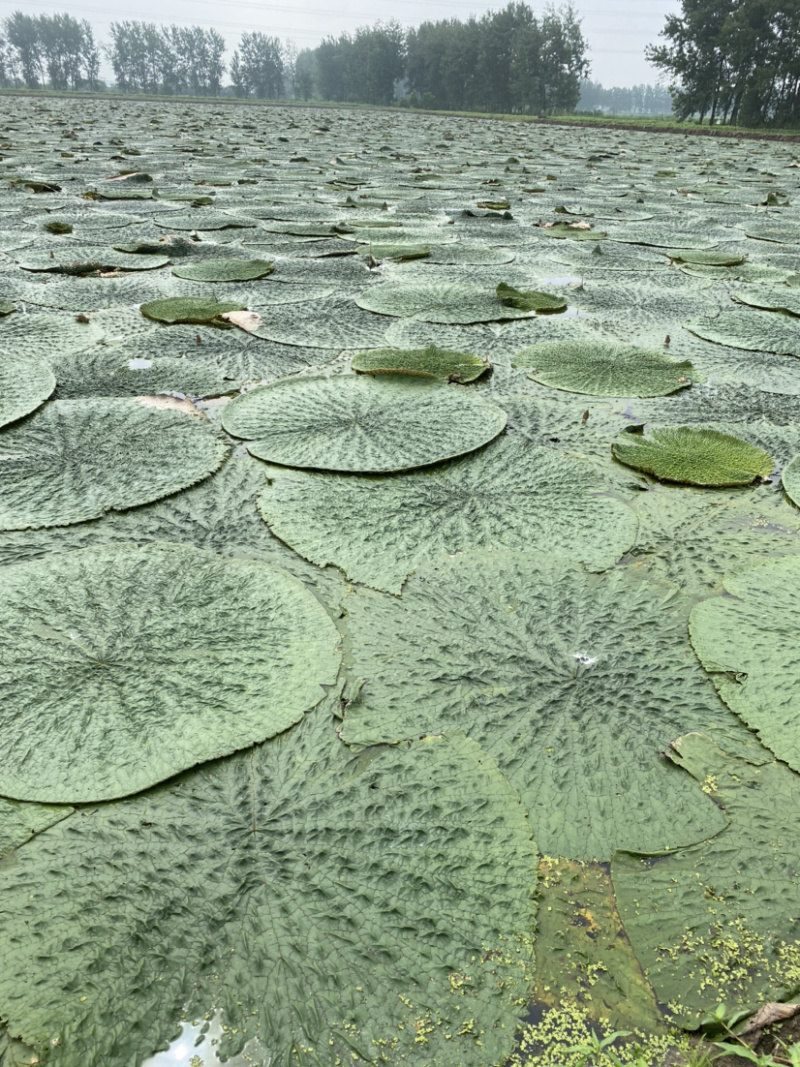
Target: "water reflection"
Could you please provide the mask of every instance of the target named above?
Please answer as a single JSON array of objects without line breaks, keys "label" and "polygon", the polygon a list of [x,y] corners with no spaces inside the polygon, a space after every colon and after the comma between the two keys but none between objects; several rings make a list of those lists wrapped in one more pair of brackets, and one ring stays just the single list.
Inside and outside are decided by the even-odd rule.
[{"label": "water reflection", "polygon": [[[221,1067],[223,1061],[216,1055],[223,1032],[221,1014],[217,1011],[208,1021],[200,1020],[194,1023],[185,1022],[181,1024],[181,1035],[170,1044],[168,1049],[158,1053],[142,1062],[141,1067]],[[251,1039],[239,1055],[225,1061],[225,1067],[270,1067],[272,1057],[259,1050],[258,1039]]]}]

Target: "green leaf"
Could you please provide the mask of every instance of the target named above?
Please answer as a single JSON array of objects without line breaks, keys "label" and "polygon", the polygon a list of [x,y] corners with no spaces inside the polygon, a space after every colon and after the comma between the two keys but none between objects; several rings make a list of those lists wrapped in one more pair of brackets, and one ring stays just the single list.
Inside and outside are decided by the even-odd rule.
[{"label": "green leaf", "polygon": [[794,504],[800,507],[800,455],[795,455],[792,459],[782,471],[781,480],[784,489],[787,495]]},{"label": "green leaf", "polygon": [[184,546],[125,546],[77,551],[0,570],[0,627],[4,633],[0,692],[0,743],[5,754],[0,772],[0,793],[11,798],[51,803],[88,803],[135,793],[196,764],[253,744],[289,728],[324,697],[323,687],[336,681],[339,637],[323,607],[293,578],[253,561],[225,559]]},{"label": "green leaf", "polygon": [[455,282],[430,284],[395,284],[390,282],[373,286],[356,297],[356,302],[361,308],[383,315],[400,317],[419,321],[450,324],[464,324],[499,321],[526,317],[530,312],[505,305],[496,294],[482,287]]},{"label": "green leaf", "polygon": [[158,256],[139,257],[108,247],[91,247],[64,245],[48,251],[26,251],[19,256],[17,261],[22,269],[30,272],[61,273],[69,275],[79,275],[120,270],[140,271],[157,269],[166,265],[170,260],[162,254]]},{"label": "green leaf", "polygon": [[197,263],[173,267],[172,274],[178,277],[198,282],[240,282],[262,278],[274,272],[275,268],[273,264],[265,260],[255,259],[251,260],[211,258]]},{"label": "green leaf", "polygon": [[704,379],[689,361],[677,361],[655,350],[597,340],[593,341],[567,341],[536,344],[517,353],[512,366],[532,369],[528,377],[543,384],[568,391],[606,397],[640,397],[668,395]]},{"label": "green leaf", "polygon": [[723,313],[689,321],[684,324],[690,332],[703,339],[729,347],[800,357],[800,331],[793,317],[766,312],[750,311]]},{"label": "green leaf", "polygon": [[756,765],[733,757],[701,734],[690,734],[677,740],[668,754],[672,762],[685,769],[724,810],[727,824],[720,834],[695,847],[659,857],[618,853],[612,861],[612,877],[625,929],[657,995],[681,1026],[695,1029],[712,1005],[724,1001],[728,1010],[756,1008],[767,1001],[783,1000],[795,994],[800,950],[800,868],[796,829],[800,811],[800,777],[779,762]]},{"label": "green leaf", "polygon": [[[487,750],[519,791],[543,853],[577,859],[608,859],[615,848],[659,849],[704,839],[722,826],[721,814],[702,792],[663,760],[661,749],[687,725],[737,735],[738,723],[719,700],[698,664],[686,637],[687,607],[671,585],[642,581],[630,567],[595,576],[563,559],[500,551],[469,553],[421,567],[408,581],[399,600],[356,587],[344,600],[347,674],[364,682],[358,700],[347,709],[342,735],[348,743],[364,746],[418,736],[431,730],[463,729]],[[640,634],[647,634],[647,655],[643,656]]]},{"label": "green leaf", "polygon": [[[28,841],[37,834],[67,817],[75,809],[66,805],[43,805],[0,798],[0,858]],[[0,1055],[0,1066],[4,1062]]]},{"label": "green leaf", "polygon": [[451,381],[471,382],[483,374],[491,366],[477,355],[443,349],[433,344],[421,349],[382,349],[356,353],[351,360],[351,368],[358,372],[377,374],[406,374]]},{"label": "green leaf", "polygon": [[666,481],[708,487],[748,485],[759,479],[767,478],[775,466],[773,459],[766,451],[729,434],[710,429],[683,427],[661,427],[652,429],[648,435],[625,433],[612,444],[612,454],[618,461]]},{"label": "green leaf", "polygon": [[758,309],[786,312],[796,317],[800,315],[800,292],[787,287],[782,289],[777,288],[767,289],[761,287],[753,291],[738,290],[732,294],[734,301]]},{"label": "green leaf", "polygon": [[53,401],[22,422],[0,431],[0,529],[8,530],[67,525],[95,518],[109,510],[136,507],[191,486],[214,472],[224,460],[228,448],[206,420],[168,409],[155,409],[136,400],[114,399]]},{"label": "green leaf", "polygon": [[368,246],[363,246],[358,250],[363,257],[371,257],[378,261],[385,260],[391,260],[399,262],[405,262],[428,258],[431,254],[431,249],[428,245],[414,244],[390,244],[372,243]]},{"label": "green leaf", "polygon": [[273,532],[307,559],[321,566],[334,562],[353,580],[397,594],[409,573],[437,557],[480,548],[535,549],[585,563],[592,570],[610,569],[631,545],[636,537],[636,522],[630,509],[621,501],[602,495],[605,485],[585,464],[516,438],[501,438],[480,451],[429,470],[382,478],[271,470],[270,483],[258,499],[261,514]]},{"label": "green leaf", "polygon": [[170,324],[179,323],[199,324],[216,322],[221,314],[233,311],[246,310],[247,304],[229,301],[217,302],[214,298],[192,297],[176,297],[148,302],[140,306],[141,313],[149,319]]},{"label": "green leaf", "polygon": [[50,366],[29,359],[6,356],[0,362],[0,426],[4,426],[36,410],[52,393],[56,385],[55,377]]},{"label": "green leaf", "polygon": [[800,770],[800,745],[798,741],[800,674],[795,663],[795,644],[789,629],[794,611],[793,590],[800,574],[800,556],[790,556],[742,568],[725,578],[723,595],[703,602],[693,610],[691,622],[691,639],[701,663],[709,671],[722,698],[778,757],[796,770]]},{"label": "green leaf", "polygon": [[282,465],[344,471],[369,472],[396,471],[435,463],[477,449],[501,433],[507,418],[499,408],[469,392],[409,376],[378,380],[363,375],[287,379],[253,390],[235,398],[223,411],[222,424],[228,433],[252,442],[247,447],[253,456]]},{"label": "green leaf", "polygon": [[5,316],[10,314],[16,310],[16,305],[12,302],[5,300],[0,300],[0,317]]},{"label": "green leaf", "polygon": [[517,1016],[529,990],[536,851],[518,799],[491,759],[466,737],[429,738],[353,757],[335,737],[332,718],[320,708],[293,730],[266,744],[202,768],[148,793],[78,813],[25,846],[15,867],[0,871],[4,916],[1,933],[0,1011],[12,1034],[22,1037],[53,1067],[130,1067],[173,1038],[179,1018],[200,1019],[217,1010],[226,1028],[217,1050],[226,1061],[252,1040],[276,1063],[311,1062],[326,1066],[375,1058],[388,1048],[394,1060],[440,1067],[477,1067],[505,1061],[513,1047]]},{"label": "green leaf", "polygon": [[504,305],[525,312],[559,312],[567,309],[567,301],[561,297],[533,290],[519,290],[502,282],[496,286],[496,295]]},{"label": "green leaf", "polygon": [[341,297],[298,302],[270,308],[264,316],[264,322],[255,332],[255,336],[283,344],[320,349],[349,350],[385,346],[386,321],[361,311],[352,300]]}]

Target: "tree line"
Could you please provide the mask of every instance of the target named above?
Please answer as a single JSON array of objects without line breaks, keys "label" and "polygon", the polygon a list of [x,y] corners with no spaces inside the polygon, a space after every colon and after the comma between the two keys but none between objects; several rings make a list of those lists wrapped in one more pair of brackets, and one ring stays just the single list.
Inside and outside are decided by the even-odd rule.
[{"label": "tree line", "polygon": [[682,0],[682,12],[668,17],[661,35],[666,43],[648,48],[647,57],[652,64],[666,72],[671,78],[670,90],[675,116],[682,120],[696,115],[701,123],[706,117],[710,123],[725,122],[747,126],[800,126],[800,0]]},{"label": "tree line", "polygon": [[599,83],[587,80],[581,84],[578,108],[581,112],[601,111],[607,114],[640,115],[644,116],[667,115],[672,114],[672,98],[667,88],[659,85],[641,84],[630,87],[604,87]]},{"label": "tree line", "polygon": [[[133,20],[111,23],[109,40],[103,45],[118,91],[218,96],[223,90],[223,78],[228,72],[231,92],[242,98],[277,99],[291,95],[304,100],[316,97],[332,101],[387,105],[399,100],[407,105],[441,109],[543,114],[574,109],[580,96],[580,82],[588,74],[587,45],[572,5],[546,7],[539,16],[525,3],[514,0],[505,9],[476,18],[430,21],[407,31],[393,20],[324,39],[317,48],[296,53],[291,44],[261,32],[245,32],[226,64],[224,38],[213,28],[166,26]],[[0,86],[23,85],[28,88],[76,89],[97,87],[101,53],[88,23],[67,15],[31,16],[16,11],[0,23]]]},{"label": "tree line", "polygon": [[570,3],[558,8],[548,5],[538,17],[525,2],[511,2],[502,10],[463,21],[454,18],[429,22],[405,31],[395,22],[362,28],[355,33],[326,38],[318,48],[298,55],[298,66],[310,85],[314,80],[324,98],[363,103],[387,104],[395,100],[396,86],[402,83],[408,104],[445,110],[546,114],[574,110],[580,96],[580,81],[588,74],[587,43],[581,31],[580,21]]}]

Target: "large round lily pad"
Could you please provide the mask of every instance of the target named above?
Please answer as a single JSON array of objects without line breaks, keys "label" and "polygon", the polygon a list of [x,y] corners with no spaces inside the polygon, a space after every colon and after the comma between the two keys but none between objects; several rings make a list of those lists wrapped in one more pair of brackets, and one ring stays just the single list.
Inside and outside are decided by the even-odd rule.
[{"label": "large round lily pad", "polygon": [[653,428],[647,436],[637,433],[624,433],[612,445],[612,454],[621,462],[665,481],[709,487],[748,485],[760,478],[766,478],[776,466],[768,452],[737,437],[711,429],[683,427]]},{"label": "large round lily pad", "polygon": [[129,508],[154,501],[192,485],[214,472],[222,463],[228,449],[208,421],[168,408],[155,409],[133,399],[87,399],[52,401],[23,422],[0,431],[0,529],[8,530],[67,525],[99,517],[106,511]]},{"label": "large round lily pad", "polygon": [[351,360],[351,368],[358,372],[374,374],[407,374],[436,379],[466,382],[475,380],[489,369],[489,364],[476,355],[442,349],[432,344],[422,349],[382,349],[356,353]]},{"label": "large round lily pad", "polygon": [[[519,799],[487,754],[464,736],[433,737],[355,757],[335,737],[333,717],[319,707],[294,729],[263,745],[209,765],[143,795],[81,811],[30,842],[0,874],[4,919],[0,933],[0,1010],[10,1032],[58,1067],[131,1067],[174,1038],[178,1018],[201,1021],[215,1010],[225,1029],[216,1048],[225,1062],[245,1049],[244,1059],[259,1063],[335,1065],[378,1062],[385,1048],[396,1063],[475,1067],[504,1062],[513,1049],[517,1017],[530,992],[536,851]],[[214,1056],[206,1042],[194,1050],[200,1058]],[[297,1048],[314,1049],[314,1057],[293,1055]]]},{"label": "large round lily pad", "polygon": [[323,686],[334,683],[339,664],[338,635],[323,607],[294,578],[256,562],[225,559],[184,546],[118,546],[73,552],[0,571],[0,662],[0,744],[4,753],[0,774],[0,794],[17,799],[54,803],[92,802],[135,793],[186,768],[271,737],[295,723],[324,696]]},{"label": "large round lily pad", "polygon": [[598,340],[594,341],[560,341],[537,344],[518,352],[512,361],[515,367],[531,369],[528,377],[543,384],[567,391],[605,397],[643,397],[668,395],[704,379],[689,361],[677,361],[656,350]]},{"label": "large round lily pad", "polygon": [[800,770],[800,669],[797,662],[795,636],[796,592],[800,575],[800,556],[789,556],[742,568],[724,579],[724,595],[703,601],[693,611],[691,621],[691,639],[700,661],[712,675],[715,685],[725,701],[777,756],[796,770]]},{"label": "large round lily pad", "polygon": [[256,457],[283,465],[339,471],[376,472],[403,470],[435,463],[474,450],[496,437],[505,428],[506,414],[495,405],[461,389],[412,377],[375,380],[367,375],[288,379],[247,392],[224,407],[222,424],[231,435],[249,440],[248,450]]},{"label": "large round lily pad", "polygon": [[6,425],[36,410],[52,393],[57,382],[51,368],[46,364],[22,358],[6,356],[0,362],[0,426]]},{"label": "large round lily pad", "polygon": [[273,264],[265,260],[257,259],[253,260],[210,258],[191,264],[173,267],[172,273],[178,277],[194,281],[223,283],[255,280],[266,276],[274,272],[275,268]]},{"label": "large round lily pad", "polygon": [[351,579],[398,594],[407,575],[419,566],[440,556],[477,548],[532,548],[580,561],[595,571],[612,567],[633,544],[638,526],[629,506],[603,493],[603,482],[586,464],[516,438],[502,437],[479,452],[427,470],[384,477],[347,475],[274,469],[259,501],[260,512],[274,533],[310,561],[322,566],[331,562],[341,567]]},{"label": "large round lily pad", "polygon": [[464,324],[490,322],[527,317],[532,313],[529,309],[523,310],[507,304],[491,289],[473,285],[446,282],[435,284],[405,284],[385,283],[371,287],[356,297],[356,303],[362,308],[379,314],[429,322],[451,324]]},{"label": "large round lily pad", "polygon": [[781,478],[782,484],[785,491],[794,504],[800,507],[800,455],[795,455],[783,470]]},{"label": "large round lily pad", "polygon": [[235,311],[246,310],[246,304],[229,301],[218,302],[214,298],[192,297],[174,297],[149,302],[141,305],[141,312],[148,319],[169,324],[182,323],[194,324],[213,323],[221,323],[220,316],[224,313]]},{"label": "large round lily pad", "polygon": [[544,854],[579,859],[609,859],[615,848],[656,850],[702,840],[725,824],[720,814],[699,788],[665,763],[660,751],[690,723],[735,743],[742,726],[721,703],[694,656],[686,634],[688,608],[670,584],[644,581],[632,567],[595,575],[562,558],[499,550],[468,553],[421,567],[404,586],[402,600],[357,587],[344,600],[349,672],[363,686],[346,713],[342,736],[350,745],[365,746],[415,737],[432,730],[462,729],[494,756],[520,794]]}]

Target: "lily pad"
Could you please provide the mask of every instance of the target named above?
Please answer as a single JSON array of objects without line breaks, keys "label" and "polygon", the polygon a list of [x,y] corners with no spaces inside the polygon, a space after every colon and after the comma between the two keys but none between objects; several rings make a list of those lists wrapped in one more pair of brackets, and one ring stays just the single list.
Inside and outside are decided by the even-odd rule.
[{"label": "lily pad", "polygon": [[75,276],[121,270],[138,271],[158,269],[169,263],[168,257],[162,254],[143,257],[130,254],[108,247],[88,247],[69,245],[39,252],[32,251],[26,252],[18,257],[18,264],[22,269],[30,272],[59,273]]},{"label": "lily pad", "polygon": [[4,426],[36,410],[52,393],[56,385],[56,379],[49,365],[30,360],[5,356],[0,362],[0,426]]},{"label": "lily pad", "polygon": [[469,392],[409,376],[377,381],[369,375],[287,379],[252,390],[234,399],[223,411],[222,422],[226,432],[249,441],[248,449],[255,457],[283,465],[341,471],[374,472],[402,470],[427,465],[470,452],[496,437],[505,427],[506,415],[499,408]]},{"label": "lily pad", "polygon": [[149,302],[141,305],[141,313],[148,319],[169,324],[181,323],[198,324],[211,323],[223,325],[220,315],[227,312],[246,310],[247,304],[229,301],[217,302],[214,298],[192,297],[175,297]]},{"label": "lily pad", "polygon": [[12,302],[4,300],[0,300],[0,317],[5,316],[10,314],[16,310],[16,305]]},{"label": "lily pad", "polygon": [[800,812],[800,778],[779,761],[756,765],[731,756],[706,737],[692,733],[677,740],[666,755],[723,808],[727,824],[721,833],[692,848],[665,855],[649,856],[618,853],[612,863],[613,883],[626,932],[658,998],[682,1027],[696,1028],[711,1006],[725,1002],[728,1012],[754,1010],[768,1001],[781,1001],[795,997],[797,960],[800,953],[800,866],[796,830]]},{"label": "lily pad", "polygon": [[[705,839],[725,825],[721,815],[700,789],[666,764],[659,752],[682,723],[734,735],[741,727],[720,701],[696,661],[686,635],[688,607],[669,584],[644,582],[630,567],[595,576],[567,560],[498,550],[468,553],[421,567],[407,582],[401,600],[356,587],[344,600],[348,674],[365,684],[346,712],[342,735],[348,744],[366,746],[413,737],[433,730],[463,729],[492,755],[519,791],[542,853],[576,859],[608,859],[616,847],[652,851]],[[647,633],[647,648],[643,654],[640,634]]]},{"label": "lily pad", "polygon": [[0,529],[9,530],[68,525],[98,517],[107,511],[135,507],[177,492],[212,474],[221,464],[228,450],[218,434],[206,420],[167,408],[157,410],[133,399],[88,399],[51,401],[25,421],[0,431]]},{"label": "lily pad", "polygon": [[634,542],[637,526],[632,511],[618,499],[602,495],[604,485],[586,464],[516,438],[501,438],[483,450],[429,470],[381,478],[274,470],[258,502],[262,516],[274,533],[311,562],[322,566],[332,563],[342,568],[351,579],[397,594],[411,571],[435,558],[478,548],[530,548],[577,560],[598,571],[612,567]]},{"label": "lily pad", "polygon": [[517,353],[512,363],[515,367],[532,369],[528,377],[543,384],[566,391],[606,397],[644,397],[668,395],[704,379],[688,360],[678,361],[656,350],[598,340],[594,341],[567,341],[536,344]]},{"label": "lily pad", "polygon": [[567,302],[564,298],[533,290],[520,290],[501,282],[496,286],[496,295],[504,305],[525,312],[560,312],[566,310]]},{"label": "lily pad", "polygon": [[691,320],[685,323],[685,328],[700,338],[719,344],[745,350],[768,352],[800,358],[800,328],[793,317],[765,311],[742,311],[724,313]]},{"label": "lily pad", "polygon": [[[74,809],[67,805],[43,805],[0,798],[0,858],[27,842],[33,837],[68,816]],[[5,1064],[0,1054],[0,1064]]]},{"label": "lily pad", "polygon": [[767,478],[775,466],[773,459],[766,451],[729,434],[710,429],[683,427],[661,427],[652,429],[647,436],[637,433],[625,433],[612,444],[612,455],[620,462],[650,474],[663,481],[710,487],[748,485],[759,479]]},{"label": "lily pad", "polygon": [[279,1063],[291,1063],[294,1049],[309,1048],[320,1066],[373,1060],[387,1047],[398,1062],[418,1062],[420,1032],[425,1039],[424,1062],[432,1067],[476,1067],[504,1061],[512,1050],[519,1007],[529,994],[536,852],[519,800],[489,756],[463,736],[429,738],[355,757],[335,737],[332,717],[318,708],[293,730],[266,744],[210,765],[143,795],[82,811],[35,839],[19,853],[19,862],[0,871],[0,891],[8,914],[1,931],[0,1009],[10,1032],[62,1067],[123,1067],[140,1062],[175,1035],[177,1018],[200,1019],[215,1007],[225,1026],[217,1051],[227,1062],[253,1040]]},{"label": "lily pad", "polygon": [[186,546],[92,548],[1,570],[3,664],[0,738],[4,751],[0,792],[11,798],[51,803],[93,802],[135,793],[196,764],[248,746],[289,728],[324,697],[324,687],[336,681],[339,637],[324,608],[295,579],[256,562],[221,558]]},{"label": "lily pad", "polygon": [[760,287],[753,290],[739,290],[733,293],[733,299],[738,303],[744,304],[758,309],[785,312],[795,317],[800,316],[800,291],[787,287],[782,289],[778,288],[766,289]]},{"label": "lily pad", "polygon": [[375,374],[404,374],[449,381],[471,382],[489,370],[490,364],[473,354],[442,349],[432,344],[423,349],[382,349],[356,353],[352,358],[350,367],[357,372]]},{"label": "lily pad", "polygon": [[227,282],[239,282],[259,279],[273,273],[275,269],[273,264],[265,260],[221,259],[211,258],[183,266],[173,267],[172,272],[175,276],[193,281],[222,283]]},{"label": "lily pad", "polygon": [[506,305],[495,293],[483,287],[459,283],[441,283],[434,284],[403,284],[385,283],[373,286],[362,293],[355,299],[360,308],[380,314],[427,322],[451,324],[464,324],[499,321],[527,317],[531,312]]},{"label": "lily pad", "polygon": [[724,596],[708,599],[697,605],[692,614],[690,632],[693,645],[702,664],[710,672],[721,696],[772,752],[795,770],[800,770],[800,744],[797,737],[800,720],[800,672],[797,667],[794,640],[789,629],[794,613],[794,593],[800,572],[800,556],[789,556],[741,568],[724,578]]}]

